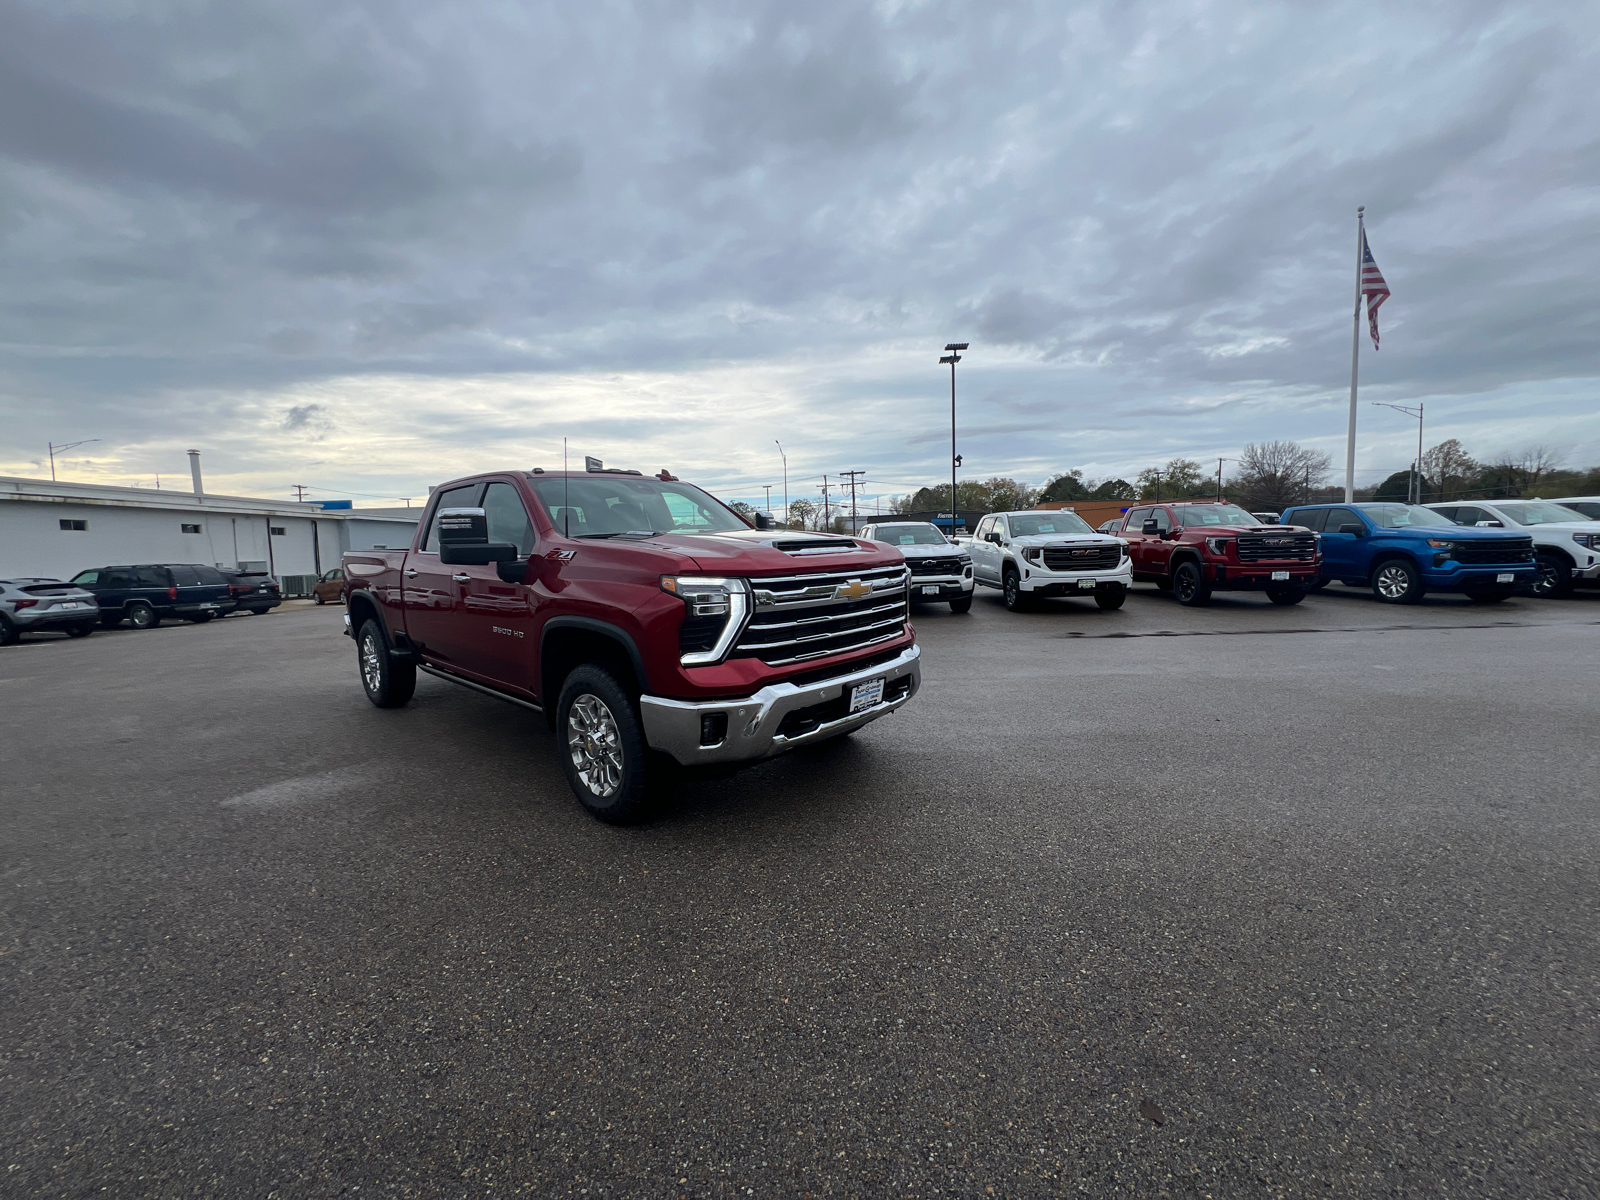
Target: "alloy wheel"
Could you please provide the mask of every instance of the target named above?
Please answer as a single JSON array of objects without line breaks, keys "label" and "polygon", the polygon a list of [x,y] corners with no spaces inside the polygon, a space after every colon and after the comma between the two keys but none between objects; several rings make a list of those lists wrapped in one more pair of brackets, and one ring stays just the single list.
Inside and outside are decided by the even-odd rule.
[{"label": "alloy wheel", "polygon": [[369,693],[376,695],[381,687],[382,675],[381,649],[374,633],[369,630],[363,637],[361,642],[360,663],[364,685]]},{"label": "alloy wheel", "polygon": [[1400,564],[1390,564],[1381,568],[1376,576],[1375,583],[1378,590],[1385,599],[1394,600],[1401,600],[1410,592],[1411,582],[1409,572]]},{"label": "alloy wheel", "polygon": [[606,799],[617,793],[622,783],[623,761],[620,733],[614,715],[604,701],[591,693],[584,693],[574,700],[569,708],[567,738],[574,768],[586,788],[597,798]]},{"label": "alloy wheel", "polygon": [[1536,576],[1533,586],[1533,591],[1536,596],[1545,597],[1553,594],[1560,588],[1559,572],[1554,562],[1548,556],[1540,556],[1536,563]]}]

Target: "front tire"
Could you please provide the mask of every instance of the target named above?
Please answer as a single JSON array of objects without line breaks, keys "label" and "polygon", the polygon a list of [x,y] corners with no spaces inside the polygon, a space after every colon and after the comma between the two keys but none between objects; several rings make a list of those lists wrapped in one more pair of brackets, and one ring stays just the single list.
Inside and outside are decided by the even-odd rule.
[{"label": "front tire", "polygon": [[1538,554],[1535,580],[1533,586],[1533,594],[1540,598],[1555,598],[1567,595],[1573,588],[1571,564],[1557,553]]},{"label": "front tire", "polygon": [[1020,574],[1013,568],[1007,568],[1003,575],[1003,602],[1006,609],[1013,612],[1027,611],[1032,605],[1032,596],[1020,588]]},{"label": "front tire", "polygon": [[1398,604],[1415,604],[1423,598],[1424,590],[1419,573],[1410,562],[1400,559],[1392,559],[1379,564],[1372,574],[1371,585],[1374,595],[1380,602]]},{"label": "front tire", "polygon": [[326,602],[322,595],[319,593],[314,593],[313,598],[314,604],[318,606],[323,606]]},{"label": "front tire", "polygon": [[1298,604],[1306,597],[1306,590],[1298,588],[1289,589],[1271,589],[1267,591],[1267,596],[1273,604],[1281,606],[1290,606]]},{"label": "front tire", "polygon": [[1097,592],[1095,598],[1098,608],[1103,611],[1113,611],[1123,607],[1126,596],[1126,589],[1119,587],[1113,591]]},{"label": "front tire", "polygon": [[972,606],[972,597],[970,594],[959,598],[953,599],[949,602],[952,613],[957,614],[964,614],[969,612]]},{"label": "front tire", "polygon": [[357,638],[358,663],[364,690],[373,705],[380,708],[399,708],[407,704],[414,694],[416,683],[416,668],[413,662],[396,659],[388,645],[382,629],[375,618],[369,618],[362,626]]},{"label": "front tire", "polygon": [[1172,593],[1179,603],[1187,607],[1198,607],[1208,605],[1211,599],[1211,590],[1205,583],[1203,571],[1199,563],[1191,559],[1184,559],[1175,569],[1172,576]]},{"label": "front tire", "polygon": [[139,601],[128,604],[126,611],[126,615],[129,622],[135,629],[144,630],[156,628],[161,622],[161,616],[147,603]]},{"label": "front tire", "polygon": [[20,634],[13,623],[6,616],[0,615],[0,646],[7,646],[15,644],[20,640]]},{"label": "front tire", "polygon": [[597,819],[612,824],[630,824],[644,817],[649,797],[650,754],[633,701],[609,671],[592,663],[577,667],[564,681],[557,707],[556,731],[562,742],[561,759],[570,786],[582,805]]}]

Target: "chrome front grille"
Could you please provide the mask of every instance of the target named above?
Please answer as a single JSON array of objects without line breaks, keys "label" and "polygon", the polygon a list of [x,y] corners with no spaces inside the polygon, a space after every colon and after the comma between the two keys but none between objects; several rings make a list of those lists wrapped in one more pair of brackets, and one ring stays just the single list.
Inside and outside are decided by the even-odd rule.
[{"label": "chrome front grille", "polygon": [[750,580],[754,595],[753,615],[736,642],[732,657],[755,657],[775,667],[861,649],[900,636],[908,617],[908,570],[899,564],[875,569],[830,572]]},{"label": "chrome front grille", "polygon": [[1048,546],[1043,549],[1043,565],[1050,571],[1061,572],[1114,569],[1121,562],[1121,546],[1115,543],[1105,545],[1079,546]]},{"label": "chrome front grille", "polygon": [[1241,534],[1237,540],[1237,552],[1240,562],[1283,561],[1312,561],[1316,555],[1316,538],[1314,534],[1306,533],[1262,534]]}]

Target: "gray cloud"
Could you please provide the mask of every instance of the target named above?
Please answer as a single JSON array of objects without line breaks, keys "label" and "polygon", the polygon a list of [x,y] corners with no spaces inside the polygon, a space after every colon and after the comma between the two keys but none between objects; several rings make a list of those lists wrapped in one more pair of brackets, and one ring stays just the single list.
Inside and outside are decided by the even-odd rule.
[{"label": "gray cloud", "polygon": [[[451,412],[449,381],[465,377],[624,372],[663,375],[806,360],[862,366],[808,396],[814,423],[847,421],[862,456],[914,477],[942,463],[938,346],[971,339],[962,412],[980,474],[1147,461],[1173,446],[1220,452],[1261,437],[1337,438],[1348,354],[1354,205],[1368,204],[1374,249],[1392,285],[1383,351],[1364,360],[1373,396],[1430,396],[1480,438],[1517,438],[1526,411],[1567,427],[1574,454],[1600,458],[1600,417],[1568,400],[1600,372],[1600,146],[1590,109],[1600,19],[1583,7],[1475,3],[1382,13],[1354,2],[1305,11],[1276,5],[904,4],[541,6],[285,3],[264,7],[131,1],[114,12],[0,1],[0,403],[8,412],[0,458],[26,463],[51,436],[102,436],[135,464],[188,440],[196,423],[249,459],[258,403],[295,421],[297,390],[392,374],[438,382],[393,419],[492,457],[496,423]],[[341,466],[318,449],[329,486],[369,469],[364,457]],[[1507,396],[1501,419],[1446,397]],[[703,416],[708,470],[724,441],[714,412]],[[628,434],[669,434],[633,409]],[[410,466],[396,465],[394,487],[416,492]],[[603,431],[607,411],[589,406],[583,428]]]}]

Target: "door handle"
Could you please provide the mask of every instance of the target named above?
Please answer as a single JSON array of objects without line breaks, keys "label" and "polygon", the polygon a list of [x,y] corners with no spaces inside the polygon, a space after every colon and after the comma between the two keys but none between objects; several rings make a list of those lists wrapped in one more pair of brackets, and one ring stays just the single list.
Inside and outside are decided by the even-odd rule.
[{"label": "door handle", "polygon": [[456,582],[468,582],[471,580],[471,576],[466,573],[460,573],[451,575],[452,580]]},{"label": "door handle", "polygon": [[407,577],[414,577],[419,573],[417,569],[406,569],[403,574]]}]

